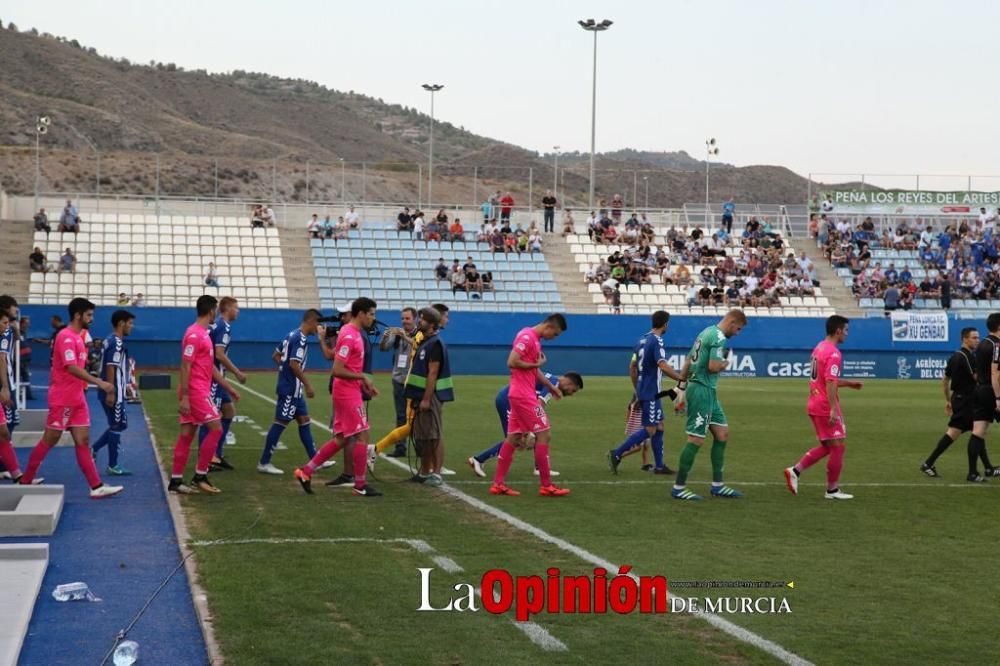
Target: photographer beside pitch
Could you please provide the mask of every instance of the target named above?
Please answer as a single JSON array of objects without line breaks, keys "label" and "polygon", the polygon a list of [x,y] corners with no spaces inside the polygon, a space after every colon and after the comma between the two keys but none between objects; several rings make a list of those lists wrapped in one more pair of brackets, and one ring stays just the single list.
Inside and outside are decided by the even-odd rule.
[{"label": "photographer beside pitch", "polygon": [[[417,310],[412,307],[405,307],[401,312],[401,328],[405,335],[399,335],[391,328],[386,330],[379,344],[379,349],[384,352],[392,349],[394,354],[392,372],[393,397],[395,410],[395,427],[399,428],[408,422],[407,413],[407,400],[405,396],[405,386],[413,347],[412,338],[417,332]],[[388,453],[389,457],[404,457],[406,453],[405,442],[396,442],[393,452]]]},{"label": "photographer beside pitch", "polygon": [[423,338],[414,355],[409,375],[406,380],[404,395],[411,401],[413,416],[411,430],[417,452],[421,460],[419,474],[423,483],[432,486],[440,486],[443,482],[441,476],[444,457],[442,414],[442,403],[454,401],[454,393],[447,348],[438,334],[442,318],[441,313],[433,307],[427,307],[420,310],[419,330]]}]

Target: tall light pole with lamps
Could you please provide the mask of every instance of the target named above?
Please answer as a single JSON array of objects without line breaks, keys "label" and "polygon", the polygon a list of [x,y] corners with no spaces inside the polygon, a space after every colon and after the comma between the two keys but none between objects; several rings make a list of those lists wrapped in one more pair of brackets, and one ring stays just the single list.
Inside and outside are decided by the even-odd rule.
[{"label": "tall light pole with lamps", "polygon": [[597,33],[609,29],[614,22],[605,19],[598,23],[594,19],[578,20],[578,24],[585,30],[594,33],[592,90],[592,116],[589,187],[589,209],[593,211],[594,205],[595,152],[596,136],[596,84],[597,62]]},{"label": "tall light pole with lamps", "polygon": [[51,121],[49,117],[44,115],[36,118],[36,167],[34,193],[34,208],[36,213],[39,207],[38,204],[40,180],[40,137],[48,132]]},{"label": "tall light pole with lamps", "polygon": [[643,178],[645,190],[645,204],[644,206],[647,210],[649,207],[649,193],[648,176],[644,176]]},{"label": "tall light pole with lamps", "polygon": [[429,159],[428,192],[427,200],[428,206],[432,205],[433,167],[434,112],[434,94],[445,87],[441,84],[422,84],[422,88],[431,93],[431,108],[430,119],[429,142]]},{"label": "tall light pole with lamps", "polygon": [[710,138],[705,141],[706,147],[706,175],[705,198],[705,206],[706,224],[708,224],[711,218],[709,195],[709,173],[710,161],[712,157],[719,154],[719,147],[715,138]]}]

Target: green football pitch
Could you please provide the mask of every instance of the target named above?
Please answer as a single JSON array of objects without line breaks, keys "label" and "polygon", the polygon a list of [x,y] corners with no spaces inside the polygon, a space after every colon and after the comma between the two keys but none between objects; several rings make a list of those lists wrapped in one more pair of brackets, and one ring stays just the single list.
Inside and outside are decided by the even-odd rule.
[{"label": "green football pitch", "polygon": [[[445,406],[446,466],[457,471],[441,489],[406,482],[408,472],[382,458],[370,483],[386,495],[367,499],[321,484],[341,470],[342,462],[318,475],[315,496],[305,496],[291,472],[306,459],[294,427],[287,430],[273,462],[287,473],[281,477],[259,475],[254,468],[273,415],[274,374],[252,374],[238,406],[237,443],[226,454],[238,470],[212,475],[223,494],[183,497],[182,502],[217,640],[229,664],[397,663],[458,664],[505,663],[774,663],[780,650],[813,663],[911,663],[933,659],[952,663],[988,661],[997,613],[994,521],[1000,501],[1000,483],[966,484],[965,437],[937,463],[943,478],[929,479],[917,470],[946,426],[938,383],[870,381],[861,392],[841,392],[850,437],[841,486],[856,497],[847,503],[824,500],[825,469],[822,462],[803,475],[799,496],[789,495],[781,471],[815,443],[804,409],[806,381],[722,379],[719,393],[732,427],[726,462],[727,482],[746,493],[742,500],[707,498],[710,463],[707,449],[698,456],[689,486],[707,497],[698,503],[670,500],[671,477],[641,472],[639,456],[626,458],[617,477],[606,465],[606,451],[622,439],[628,378],[587,377],[581,394],[548,406],[553,428],[552,465],[572,494],[562,498],[537,497],[530,452],[519,453],[507,481],[521,497],[490,497],[488,480],[473,476],[465,459],[500,439],[493,399],[505,377],[456,377],[457,402]],[[674,589],[672,595],[684,597],[772,597],[786,600],[789,613],[721,613],[722,624],[691,614],[537,614],[530,625],[486,612],[421,612],[421,568],[433,568],[428,584],[432,606],[445,606],[459,583],[478,585],[485,571],[504,568],[516,576],[539,575],[556,566],[566,575],[592,575],[595,561],[631,565],[638,575],[662,575],[673,581],[789,581],[795,586],[771,589]],[[166,465],[177,433],[174,393],[148,390],[142,397]],[[394,425],[389,377],[376,378],[382,394],[369,406],[374,440]],[[324,392],[309,402],[317,444],[328,439],[329,397]],[[684,436],[682,417],[667,415],[667,464],[676,467]]]}]

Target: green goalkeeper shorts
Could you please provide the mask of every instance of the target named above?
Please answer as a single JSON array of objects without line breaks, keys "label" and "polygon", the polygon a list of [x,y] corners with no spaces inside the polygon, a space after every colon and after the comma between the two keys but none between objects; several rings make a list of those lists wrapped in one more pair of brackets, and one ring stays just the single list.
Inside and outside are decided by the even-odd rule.
[{"label": "green goalkeeper shorts", "polygon": [[715,390],[697,383],[689,383],[686,392],[687,414],[686,433],[692,437],[706,438],[709,425],[728,426],[727,419],[722,407],[717,398]]}]

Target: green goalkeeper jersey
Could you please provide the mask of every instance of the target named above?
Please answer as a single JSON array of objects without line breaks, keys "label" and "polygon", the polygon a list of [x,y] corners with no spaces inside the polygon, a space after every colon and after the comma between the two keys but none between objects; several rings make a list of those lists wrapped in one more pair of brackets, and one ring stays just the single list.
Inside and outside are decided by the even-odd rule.
[{"label": "green goalkeeper jersey", "polygon": [[728,356],[728,339],[717,325],[712,325],[701,332],[696,339],[688,355],[690,362],[688,381],[702,385],[714,390],[717,384],[720,373],[709,373],[709,361],[716,360],[726,360]]}]

